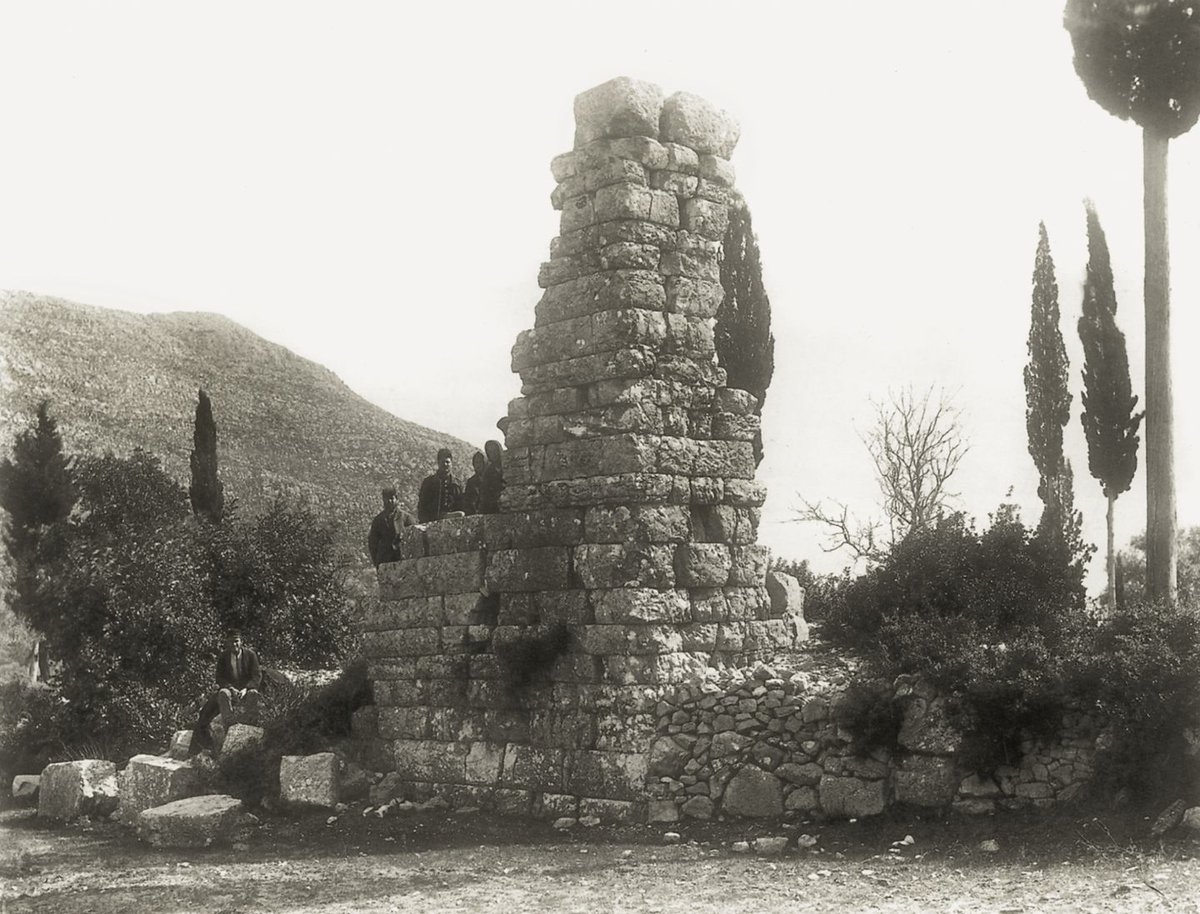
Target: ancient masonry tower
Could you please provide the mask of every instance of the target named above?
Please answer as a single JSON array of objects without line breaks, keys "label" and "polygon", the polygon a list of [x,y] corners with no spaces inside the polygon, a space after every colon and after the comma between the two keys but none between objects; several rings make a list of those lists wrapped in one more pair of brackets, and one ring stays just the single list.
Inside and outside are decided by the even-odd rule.
[{"label": "ancient masonry tower", "polygon": [[659,786],[646,772],[657,702],[666,689],[703,679],[706,669],[745,662],[793,643],[798,625],[781,608],[773,609],[764,584],[767,554],[754,540],[765,489],[754,480],[754,399],[745,391],[729,389],[715,360],[713,319],[722,296],[718,266],[733,178],[729,160],[740,130],[728,114],[685,92],[666,98],[655,85],[618,77],[575,98],[575,150],[553,159],[553,205],[562,212],[560,232],[540,273],[535,327],[519,335],[511,355],[524,394],[508,404],[502,514],[444,520],[405,532],[401,560],[379,567],[380,609],[365,621],[377,712],[377,751],[415,797],[432,795],[524,813],[640,819]]}]

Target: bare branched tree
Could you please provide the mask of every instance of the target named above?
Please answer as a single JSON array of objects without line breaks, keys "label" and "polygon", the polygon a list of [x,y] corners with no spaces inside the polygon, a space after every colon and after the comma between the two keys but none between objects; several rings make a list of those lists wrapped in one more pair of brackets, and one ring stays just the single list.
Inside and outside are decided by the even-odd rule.
[{"label": "bare branched tree", "polygon": [[[881,560],[892,547],[913,532],[931,527],[957,496],[947,486],[969,448],[962,429],[960,413],[946,394],[931,387],[918,397],[911,388],[889,393],[887,401],[873,402],[875,422],[862,439],[873,460],[886,521],[857,522],[845,504],[834,501],[835,510],[826,509],[821,501],[811,503],[804,499],[796,520],[820,523],[828,529],[826,552],[846,548],[858,559],[872,563]],[[879,535],[886,525],[887,542]]]}]

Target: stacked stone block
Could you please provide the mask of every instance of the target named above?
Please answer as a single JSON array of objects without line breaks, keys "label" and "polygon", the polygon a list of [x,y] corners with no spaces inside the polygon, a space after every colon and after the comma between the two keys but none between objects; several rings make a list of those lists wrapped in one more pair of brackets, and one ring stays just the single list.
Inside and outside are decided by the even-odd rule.
[{"label": "stacked stone block", "polygon": [[576,98],[576,147],[552,163],[562,227],[538,276],[543,292],[532,328],[519,335],[511,357],[523,387],[503,420],[505,488],[499,515],[443,520],[404,532],[400,561],[380,567],[380,610],[367,621],[381,745],[416,792],[458,792],[516,810],[570,816],[581,801],[611,817],[637,817],[645,799],[646,752],[653,734],[655,703],[663,688],[791,645],[795,622],[773,609],[765,584],[767,553],[754,542],[765,491],[754,479],[755,398],[728,387],[714,356],[713,320],[722,298],[718,262],[733,192],[729,158],[739,134],[734,120],[702,100],[683,93],[665,99],[658,86],[617,78]]}]

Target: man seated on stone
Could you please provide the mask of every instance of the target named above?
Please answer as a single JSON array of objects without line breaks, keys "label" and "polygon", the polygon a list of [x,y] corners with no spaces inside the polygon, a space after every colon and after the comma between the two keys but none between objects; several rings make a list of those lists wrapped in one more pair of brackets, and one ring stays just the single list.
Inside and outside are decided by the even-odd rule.
[{"label": "man seated on stone", "polygon": [[480,489],[480,504],[479,513],[486,514],[495,514],[500,512],[500,497],[504,487],[502,464],[502,451],[500,443],[495,440],[485,441],[486,464]]},{"label": "man seated on stone", "polygon": [[451,473],[453,461],[452,454],[448,448],[441,448],[437,453],[437,471],[424,479],[419,490],[418,503],[418,522],[423,523],[438,520],[450,514],[463,512],[463,496],[462,489]]},{"label": "man seated on stone", "polygon": [[399,557],[396,545],[396,526],[393,519],[397,509],[397,490],[393,486],[382,489],[382,510],[376,515],[371,524],[367,542],[369,554],[374,565],[395,561]]},{"label": "man seated on stone", "polygon": [[215,677],[219,688],[201,708],[193,733],[191,746],[193,753],[214,746],[210,725],[219,712],[225,729],[235,723],[235,714],[256,721],[259,707],[259,690],[262,674],[256,652],[243,644],[241,632],[235,629],[227,632],[224,649],[217,659]]},{"label": "man seated on stone", "polygon": [[472,458],[474,474],[465,481],[463,499],[463,510],[466,515],[472,515],[481,513],[481,490],[487,461],[483,453],[476,451]]}]

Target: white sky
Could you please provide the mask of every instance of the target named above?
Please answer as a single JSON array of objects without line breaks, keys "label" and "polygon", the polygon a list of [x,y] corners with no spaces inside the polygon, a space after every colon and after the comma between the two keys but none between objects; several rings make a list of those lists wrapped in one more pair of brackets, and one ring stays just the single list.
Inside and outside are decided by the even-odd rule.
[{"label": "white sky", "polygon": [[[889,388],[938,384],[955,393],[972,446],[957,479],[962,505],[983,521],[1012,487],[1029,523],[1037,519],[1036,475],[1026,449],[1022,379],[1038,220],[1046,220],[1055,257],[1075,399],[1066,443],[1090,539],[1104,543],[1104,502],[1086,467],[1086,446],[1078,425],[1081,352],[1075,331],[1086,252],[1083,197],[1095,199],[1109,236],[1136,393],[1142,385],[1140,131],[1090,103],[1073,70],[1059,2],[1048,0],[816,3],[609,2],[605,3],[19,3],[0,0],[0,286],[134,311],[214,310],[331,369],[362,395],[403,417],[482,443],[520,386],[508,363],[511,343],[533,320],[537,270],[557,229],[548,162],[571,145],[573,95],[612,76],[627,75],[706,96],[740,118],[743,138],[732,159],[755,221],[773,310],[777,368],[764,415],[767,456],[759,471],[771,492],[759,538],[781,554],[833,571],[845,560],[820,554],[818,529],[789,522],[798,497],[844,499],[865,515],[876,510],[877,490],[860,434]],[[1188,356],[1200,329],[1199,130],[1172,143],[1170,158],[1178,482],[1180,523],[1200,523],[1198,363]],[[1117,503],[1119,542],[1145,526],[1142,466],[1131,491]]]}]

